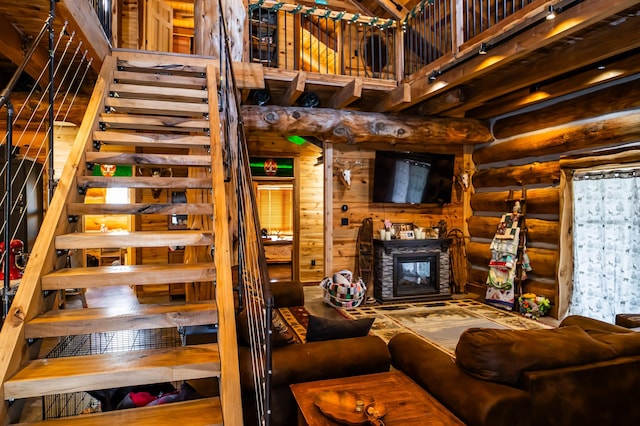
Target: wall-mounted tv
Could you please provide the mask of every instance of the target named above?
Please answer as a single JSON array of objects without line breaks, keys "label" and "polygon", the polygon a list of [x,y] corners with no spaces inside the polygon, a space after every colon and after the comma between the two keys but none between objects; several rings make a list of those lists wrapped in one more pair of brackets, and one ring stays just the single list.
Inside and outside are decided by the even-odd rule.
[{"label": "wall-mounted tv", "polygon": [[453,182],[455,154],[418,153],[383,151],[377,151],[375,156],[372,203],[422,204],[435,203],[442,205],[451,202],[451,195]]}]

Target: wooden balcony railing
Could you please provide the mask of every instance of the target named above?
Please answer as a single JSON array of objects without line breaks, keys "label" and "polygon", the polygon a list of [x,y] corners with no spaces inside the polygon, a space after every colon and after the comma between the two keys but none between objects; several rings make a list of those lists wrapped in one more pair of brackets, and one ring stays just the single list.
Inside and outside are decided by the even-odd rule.
[{"label": "wooden balcony railing", "polygon": [[[361,77],[401,80],[437,62],[453,60],[478,51],[482,41],[508,37],[509,33],[539,18],[550,2],[542,0],[422,0],[400,21],[388,20],[268,0],[256,0],[249,5],[249,61],[260,63],[268,67]],[[490,49],[491,43],[485,43]]]},{"label": "wooden balcony railing", "polygon": [[361,77],[370,77],[384,79],[396,79],[396,52],[397,28],[395,20],[386,20],[354,14],[266,0],[253,3],[249,6],[249,61],[263,64],[268,67]]}]

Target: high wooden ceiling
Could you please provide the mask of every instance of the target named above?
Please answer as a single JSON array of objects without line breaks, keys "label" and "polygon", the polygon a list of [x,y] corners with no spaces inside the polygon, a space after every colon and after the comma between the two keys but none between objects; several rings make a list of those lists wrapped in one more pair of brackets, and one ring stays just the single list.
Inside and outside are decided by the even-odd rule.
[{"label": "high wooden ceiling", "polygon": [[[335,101],[355,80],[347,77],[305,74],[306,88],[316,90],[323,99],[321,106],[333,105],[343,109],[423,116],[466,117],[486,120],[516,111],[546,100],[590,90],[599,98],[613,97],[623,85],[634,85],[640,77],[640,0],[585,0],[574,2],[563,0],[555,3],[565,7],[554,21],[544,21],[545,5],[541,6],[524,19],[499,32],[491,31],[467,44],[455,55],[440,59],[401,83],[364,80],[362,93],[344,105]],[[23,0],[19,2],[0,0],[0,86],[4,87],[15,70],[24,48],[40,29],[48,14],[48,2],[40,0]],[[390,0],[329,0],[329,8],[388,18],[397,17],[413,7],[418,1]],[[300,73],[294,71],[264,69],[265,84],[275,93],[274,102],[289,106],[285,95],[294,84],[299,84]],[[177,18],[188,22],[192,0],[170,0]],[[88,99],[96,72],[92,70],[84,87],[80,88],[79,99]],[[478,47],[482,41],[491,41],[493,48],[485,55],[478,55]],[[46,61],[46,43],[37,52],[38,61]],[[29,86],[29,79],[24,79],[24,88],[18,90],[13,103],[20,104],[20,92]],[[426,77],[436,70],[439,78],[432,82]],[[64,17],[57,16],[56,21],[61,27]],[[78,122],[81,116],[77,114],[69,120]],[[612,102],[611,109],[619,108],[616,102]],[[301,1],[310,5],[314,2]]]}]

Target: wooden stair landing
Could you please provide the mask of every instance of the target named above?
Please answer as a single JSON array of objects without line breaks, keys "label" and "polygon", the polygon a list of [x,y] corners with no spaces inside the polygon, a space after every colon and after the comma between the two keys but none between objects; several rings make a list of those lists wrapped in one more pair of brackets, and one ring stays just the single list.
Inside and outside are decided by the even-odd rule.
[{"label": "wooden stair landing", "polygon": [[153,383],[179,381],[210,377],[218,377],[220,373],[220,363],[217,344],[204,344],[169,348],[122,352],[59,358],[37,359],[29,362],[11,378],[4,383],[4,399],[27,398],[55,394],[104,389]]},{"label": "wooden stair landing", "polygon": [[76,416],[29,423],[20,423],[13,426],[122,426],[126,425],[149,426],[174,426],[181,423],[190,426],[211,426],[223,424],[220,402],[219,398],[215,397],[182,402],[178,402],[150,407],[145,407]]}]

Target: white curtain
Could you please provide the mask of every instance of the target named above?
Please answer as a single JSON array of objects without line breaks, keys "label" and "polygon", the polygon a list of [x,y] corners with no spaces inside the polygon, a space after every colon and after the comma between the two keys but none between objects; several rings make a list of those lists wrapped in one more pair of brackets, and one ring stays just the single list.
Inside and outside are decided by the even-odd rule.
[{"label": "white curtain", "polygon": [[573,289],[568,313],[581,315],[613,323],[617,313],[640,313],[640,169],[633,170],[603,171],[574,174],[573,183],[573,239],[574,260]]}]

